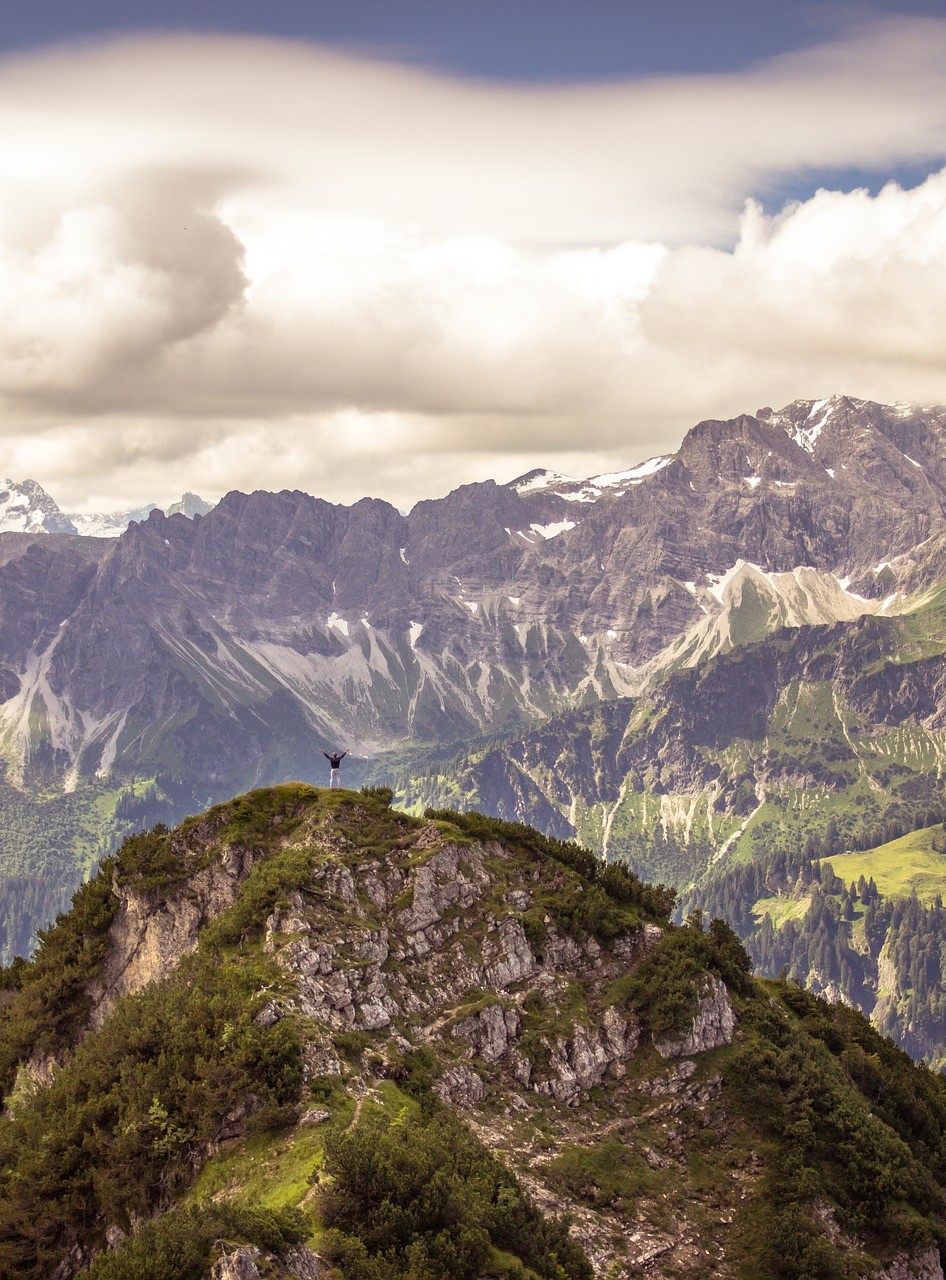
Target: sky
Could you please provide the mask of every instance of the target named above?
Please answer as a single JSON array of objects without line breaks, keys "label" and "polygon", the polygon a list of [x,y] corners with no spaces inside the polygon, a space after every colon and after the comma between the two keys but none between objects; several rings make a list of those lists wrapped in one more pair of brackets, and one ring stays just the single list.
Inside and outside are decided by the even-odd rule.
[{"label": "sky", "polygon": [[175,499],[186,488],[214,500],[231,488],[298,488],[344,503],[372,493],[404,507],[472,480],[507,480],[538,465],[584,477],[673,449],[694,422],[839,393],[886,401],[946,402],[946,5],[939,3],[725,3],[541,0],[354,0],[56,5],[39,0],[6,13],[0,34],[0,420],[7,476],[36,478],[69,511],[110,510]]}]

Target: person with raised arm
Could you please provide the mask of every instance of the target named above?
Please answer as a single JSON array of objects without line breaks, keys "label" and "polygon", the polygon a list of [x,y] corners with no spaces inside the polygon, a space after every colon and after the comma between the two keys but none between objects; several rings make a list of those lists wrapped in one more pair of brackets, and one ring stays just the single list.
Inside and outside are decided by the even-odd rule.
[{"label": "person with raised arm", "polygon": [[343,758],[349,753],[349,749],[347,748],[339,754],[336,750],[331,753],[322,750],[322,754],[329,760],[330,766],[330,788],[336,788],[340,786],[340,765]]}]

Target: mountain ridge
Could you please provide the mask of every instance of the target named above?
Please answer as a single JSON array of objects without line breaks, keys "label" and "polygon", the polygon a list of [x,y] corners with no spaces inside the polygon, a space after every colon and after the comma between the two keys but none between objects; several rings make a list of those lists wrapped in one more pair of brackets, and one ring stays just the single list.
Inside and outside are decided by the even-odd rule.
[{"label": "mountain ridge", "polygon": [[[151,511],[158,509],[157,504],[149,503],[139,508],[111,513],[80,514],[63,512],[56,502],[36,481],[29,479],[19,482],[7,479],[0,481],[0,533],[61,534],[86,537],[117,538],[131,523],[146,520]],[[190,518],[208,513],[214,506],[192,493],[186,492],[181,499],[163,510],[166,515],[183,514]]]}]

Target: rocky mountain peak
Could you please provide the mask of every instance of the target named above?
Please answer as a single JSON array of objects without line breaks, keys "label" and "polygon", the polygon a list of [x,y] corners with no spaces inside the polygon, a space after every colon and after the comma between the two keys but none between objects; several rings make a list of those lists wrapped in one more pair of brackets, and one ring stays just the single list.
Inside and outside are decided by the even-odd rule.
[{"label": "rocky mountain peak", "polygon": [[38,483],[30,479],[20,482],[6,479],[0,482],[0,532],[61,533],[73,534],[77,531],[71,519],[63,513],[55,502]]},{"label": "rocky mountain peak", "polygon": [[[786,983],[756,984],[735,934],[719,921],[669,926],[671,896],[573,846],[479,815],[437,811],[418,819],[389,809],[390,792],[326,791],[294,784],[244,795],[180,826],[134,836],[79,894],[32,960],[8,978],[0,1021],[0,1083],[9,1103],[0,1125],[0,1260],[24,1280],[152,1273],[153,1259],[184,1254],[196,1274],[310,1280],[318,1274],[365,1275],[364,1262],[416,1269],[418,1258],[449,1258],[447,1274],[471,1280],[495,1269],[551,1280],[628,1276],[775,1274],[784,1250],[797,1242],[838,1274],[852,1263],[877,1280],[917,1274],[943,1280],[934,1239],[946,1220],[942,1172],[929,1158],[946,1133],[946,1102],[932,1077],[892,1051],[856,1014],[822,1004]],[[799,1126],[798,1110],[821,1123]]]}]

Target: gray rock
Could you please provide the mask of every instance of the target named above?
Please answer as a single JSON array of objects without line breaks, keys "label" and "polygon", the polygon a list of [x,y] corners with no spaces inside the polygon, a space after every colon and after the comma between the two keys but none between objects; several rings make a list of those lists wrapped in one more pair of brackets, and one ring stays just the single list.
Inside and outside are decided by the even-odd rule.
[{"label": "gray rock", "polygon": [[639,1032],[615,1008],[609,1008],[605,1013],[601,1028],[591,1028],[576,1024],[568,1038],[557,1038],[551,1049],[549,1075],[546,1079],[532,1081],[532,1087],[537,1091],[569,1105],[576,1105],[586,1093],[607,1078],[622,1078],[626,1071],[623,1061],[634,1052],[639,1040]]},{"label": "gray rock", "polygon": [[698,1007],[690,1028],[682,1034],[667,1036],[654,1044],[659,1054],[666,1058],[688,1056],[731,1044],[735,1025],[735,1017],[725,985],[719,978],[709,974],[700,997]]},{"label": "gray rock", "polygon": [[298,1122],[300,1125],[313,1124],[320,1124],[325,1122],[331,1118],[331,1111],[321,1108],[310,1108],[301,1115]]},{"label": "gray rock", "polygon": [[[92,1008],[88,1022],[93,1030],[102,1025],[120,997],[170,975],[183,957],[196,949],[200,927],[232,905],[254,862],[251,852],[230,846],[210,864],[163,893],[135,889],[114,881],[113,891],[121,904],[110,930],[108,948],[102,971],[89,985]],[[186,859],[187,845],[183,842],[178,854]]]},{"label": "gray rock", "polygon": [[627,1256],[630,1263],[637,1267],[645,1266],[671,1251],[675,1247],[676,1241],[671,1237],[659,1235],[638,1230],[631,1233],[627,1240],[628,1247]]},{"label": "gray rock", "polygon": [[520,1018],[515,1010],[504,1008],[498,1003],[485,1006],[476,1016],[465,1019],[453,1029],[454,1037],[468,1040],[474,1053],[487,1061],[497,1061],[505,1056],[518,1033]]},{"label": "gray rock", "polygon": [[481,1077],[470,1068],[462,1064],[457,1064],[446,1069],[434,1086],[436,1092],[443,1102],[467,1109],[472,1108],[485,1097],[485,1086]]},{"label": "gray rock", "polygon": [[482,867],[481,855],[469,848],[448,844],[440,848],[424,863],[412,871],[409,880],[413,893],[411,905],[400,913],[399,923],[410,933],[417,933],[440,921],[445,911],[454,906],[469,907],[478,898],[489,879]]},{"label": "gray rock", "polygon": [[685,1059],[674,1063],[664,1075],[645,1082],[641,1086],[644,1091],[654,1097],[674,1095],[680,1093],[696,1070],[696,1063],[689,1059]]},{"label": "gray rock", "polygon": [[212,1264],[209,1280],[264,1280],[311,1280],[318,1280],[321,1270],[318,1258],[310,1249],[298,1246],[288,1250],[278,1258],[253,1246],[240,1246],[231,1250],[226,1249]]},{"label": "gray rock", "polygon": [[501,989],[522,981],[534,972],[535,961],[521,924],[515,917],[507,916],[500,923],[498,929],[491,931],[484,946],[484,957],[486,961],[484,973],[485,986]]},{"label": "gray rock", "polygon": [[318,1280],[322,1273],[318,1257],[306,1247],[298,1246],[287,1251],[282,1257],[282,1265],[285,1270],[286,1280]]},{"label": "gray rock", "polygon": [[211,1268],[211,1280],[260,1280],[259,1262],[262,1256],[260,1250],[254,1246],[240,1246],[232,1251],[226,1252],[214,1261]]},{"label": "gray rock", "polygon": [[940,1263],[938,1250],[931,1245],[929,1248],[914,1254],[905,1253],[896,1257],[884,1268],[871,1274],[870,1280],[943,1280],[944,1274]]}]

